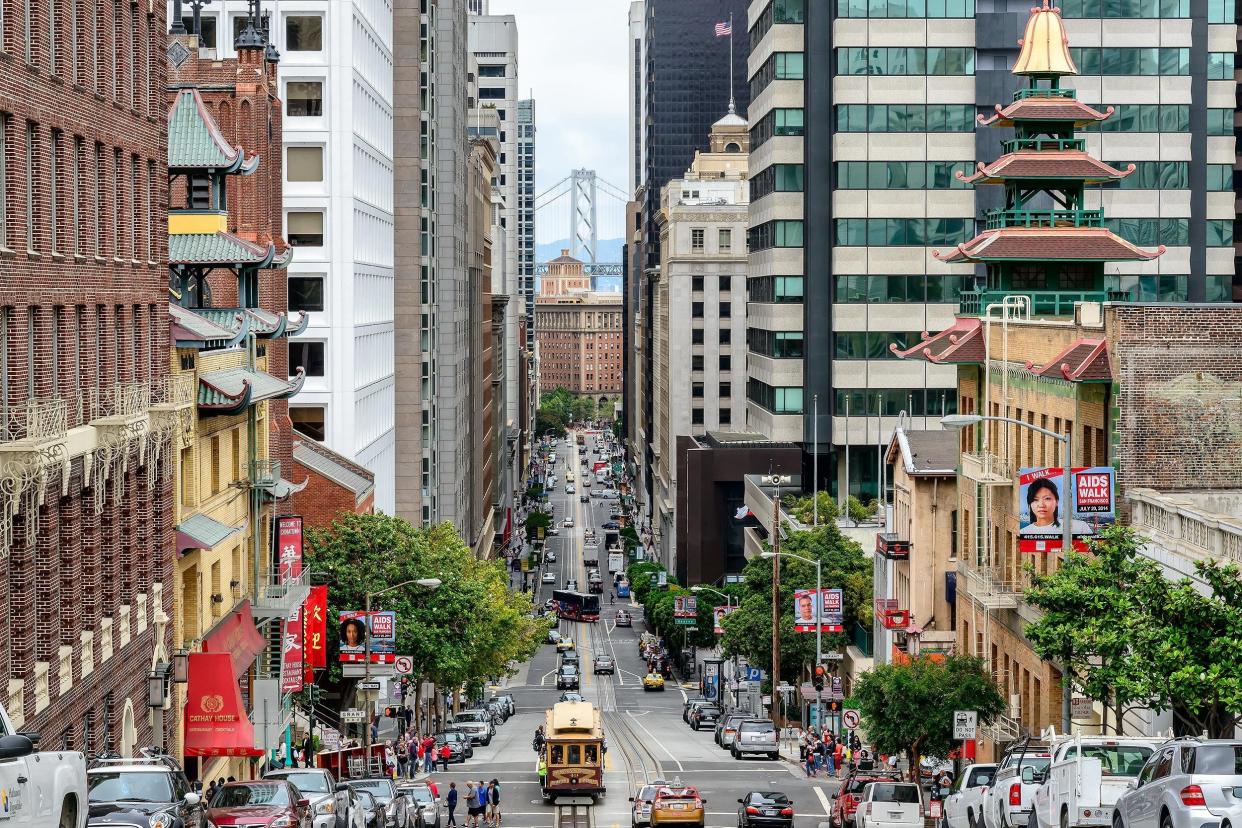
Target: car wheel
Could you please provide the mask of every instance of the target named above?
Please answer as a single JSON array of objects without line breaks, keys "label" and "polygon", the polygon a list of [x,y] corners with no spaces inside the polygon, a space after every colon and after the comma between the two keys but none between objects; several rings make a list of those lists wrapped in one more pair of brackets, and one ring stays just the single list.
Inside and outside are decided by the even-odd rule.
[{"label": "car wheel", "polygon": [[1173,828],[1173,824],[1171,818],[1168,813],[1162,815],[1160,822],[1160,828]]},{"label": "car wheel", "polygon": [[1068,813],[1068,809],[1063,806],[1060,816],[1060,828],[1068,828],[1069,824]]}]

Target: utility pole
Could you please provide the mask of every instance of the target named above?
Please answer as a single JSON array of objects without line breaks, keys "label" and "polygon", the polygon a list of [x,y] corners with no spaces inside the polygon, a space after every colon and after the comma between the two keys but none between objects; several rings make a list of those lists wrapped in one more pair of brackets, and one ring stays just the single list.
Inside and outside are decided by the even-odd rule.
[{"label": "utility pole", "polygon": [[781,663],[780,658],[780,580],[779,557],[780,535],[780,486],[791,482],[792,478],[788,475],[770,474],[760,478],[761,482],[774,487],[773,500],[772,544],[773,548],[772,597],[772,661],[770,717],[776,722],[778,707],[777,697]]}]

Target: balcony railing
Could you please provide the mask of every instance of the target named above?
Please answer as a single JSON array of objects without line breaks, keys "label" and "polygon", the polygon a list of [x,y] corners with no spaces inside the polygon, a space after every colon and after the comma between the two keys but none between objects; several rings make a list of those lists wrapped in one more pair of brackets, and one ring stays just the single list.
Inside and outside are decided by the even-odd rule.
[{"label": "balcony railing", "polygon": [[0,443],[23,441],[40,442],[52,440],[66,433],[68,429],[68,404],[63,398],[41,397],[33,397],[26,400],[25,405],[0,410]]},{"label": "balcony railing", "polygon": [[1045,317],[1073,317],[1075,302],[1133,301],[1131,291],[1119,290],[1077,291],[1034,290],[1013,289],[1005,290],[963,291],[960,295],[960,307],[962,315],[981,315],[989,305],[999,303],[1008,295],[1024,295],[1030,297],[1032,314]]},{"label": "balcony railing", "polygon": [[860,623],[855,621],[851,633],[852,642],[866,657],[872,657],[874,649],[874,638],[873,631],[865,627]]},{"label": "balcony railing", "polygon": [[969,594],[972,599],[988,609],[1013,609],[1017,607],[1019,594],[1025,585],[1020,579],[1021,575],[988,563],[976,564],[972,561],[959,559],[958,568],[959,577],[958,581],[959,589]]},{"label": "balcony railing", "polygon": [[272,486],[281,479],[281,462],[274,460],[254,460],[251,464],[251,486],[260,487]]},{"label": "balcony railing", "polygon": [[1103,211],[1082,209],[1064,210],[1051,209],[1047,210],[1033,210],[1010,209],[990,211],[986,214],[985,228],[989,230],[1004,228],[1092,227],[1097,228],[1103,226]]},{"label": "balcony railing", "polygon": [[297,578],[283,578],[279,572],[274,570],[267,570],[261,574],[260,593],[253,602],[253,613],[256,618],[287,617],[297,607],[304,603],[309,594],[310,585],[309,570],[304,570]]},{"label": "balcony railing", "polygon": [[1005,153],[1034,150],[1038,151],[1055,150],[1076,150],[1081,151],[1085,150],[1085,138],[1057,138],[1039,137],[1037,138],[1017,138],[1003,141],[1002,146]]},{"label": "balcony railing", "polygon": [[1011,461],[986,451],[976,452],[963,452],[960,456],[961,472],[963,477],[985,485],[1007,485],[1012,481],[1014,470]]},{"label": "balcony railing", "polygon": [[1059,98],[1076,99],[1076,92],[1072,89],[1025,88],[1014,91],[1013,100],[1016,101],[1028,98]]}]

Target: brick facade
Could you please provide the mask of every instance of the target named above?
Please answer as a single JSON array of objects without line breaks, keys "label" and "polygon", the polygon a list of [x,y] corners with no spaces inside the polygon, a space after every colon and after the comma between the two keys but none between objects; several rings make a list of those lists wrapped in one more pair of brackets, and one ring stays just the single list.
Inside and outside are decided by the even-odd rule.
[{"label": "brick facade", "polygon": [[361,466],[317,443],[301,439],[301,450],[309,451],[330,460],[332,464],[369,480],[371,487],[360,492],[323,473],[316,468],[298,461],[296,454],[293,478],[298,482],[307,481],[306,487],[292,495],[292,512],[303,516],[305,528],[327,528],[342,513],[364,514],[374,512],[374,474]]},{"label": "brick facade", "polygon": [[146,675],[155,659],[166,660],[170,641],[172,528],[166,431],[157,430],[149,409],[166,395],[167,344],[165,6],[57,1],[27,5],[5,0],[0,23],[0,119],[3,207],[0,236],[0,474],[15,499],[0,503],[0,514],[16,506],[16,515],[0,536],[0,603],[8,610],[0,624],[0,696],[20,726],[41,732],[45,747],[67,745],[92,752],[153,743],[146,705]]}]

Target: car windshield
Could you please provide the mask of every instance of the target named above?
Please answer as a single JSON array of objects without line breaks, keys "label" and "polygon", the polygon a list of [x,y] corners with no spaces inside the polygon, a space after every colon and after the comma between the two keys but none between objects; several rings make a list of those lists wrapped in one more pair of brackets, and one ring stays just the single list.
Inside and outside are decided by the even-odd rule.
[{"label": "car windshield", "polygon": [[755,792],[751,794],[751,802],[754,804],[764,804],[787,805],[789,802],[787,795],[781,792]]},{"label": "car windshield", "polygon": [[651,800],[654,798],[656,790],[655,786],[643,786],[640,790],[636,799]]},{"label": "car windshield", "polygon": [[719,716],[722,712],[720,708],[712,705],[704,705],[699,708],[700,715]]},{"label": "car windshield", "polygon": [[89,802],[111,802],[118,801],[168,803],[174,801],[174,795],[170,773],[157,771],[104,771],[91,773],[89,777]]},{"label": "car windshield", "polygon": [[697,790],[693,788],[671,789],[666,788],[659,791],[657,798],[661,800],[697,800],[699,796]]},{"label": "car windshield", "polygon": [[330,793],[325,773],[321,772],[312,772],[292,773],[282,776],[302,792],[317,793]]},{"label": "car windshield", "polygon": [[[1154,751],[1152,747],[1144,745],[1083,745],[1082,750],[1083,758],[1100,760],[1104,776],[1137,776]],[[1073,758],[1078,755],[1078,746],[1071,746],[1066,750],[1065,759]]]},{"label": "car windshield", "polygon": [[226,785],[215,792],[209,804],[210,808],[231,808],[251,806],[289,806],[289,802],[287,786],[275,783],[237,785]]},{"label": "car windshield", "polygon": [[571,676],[576,675],[576,668],[570,665],[565,665],[560,668],[560,674],[566,676]]},{"label": "car windshield", "polygon": [[1037,774],[1048,768],[1051,762],[1050,757],[1044,756],[1029,756],[1023,758],[1018,765],[1020,774],[1022,768],[1031,767]]},{"label": "car windshield", "polygon": [[394,797],[393,785],[391,781],[382,779],[371,779],[367,780],[361,780],[351,783],[355,789],[365,790],[375,796],[377,800],[386,803]]},{"label": "car windshield", "polygon": [[477,722],[486,721],[486,714],[480,711],[468,711],[459,713],[455,717],[455,721],[464,722]]},{"label": "car windshield", "polygon": [[890,783],[872,783],[872,801],[914,804],[918,804],[920,800],[917,787],[912,784]]},{"label": "car windshield", "polygon": [[1242,745],[1226,744],[1217,745],[1202,745],[1195,748],[1191,767],[1188,772],[1209,775],[1237,775],[1242,774]]},{"label": "car windshield", "polygon": [[858,793],[869,783],[876,781],[877,777],[872,776],[870,777],[855,777],[850,780],[846,788],[846,793]]}]

